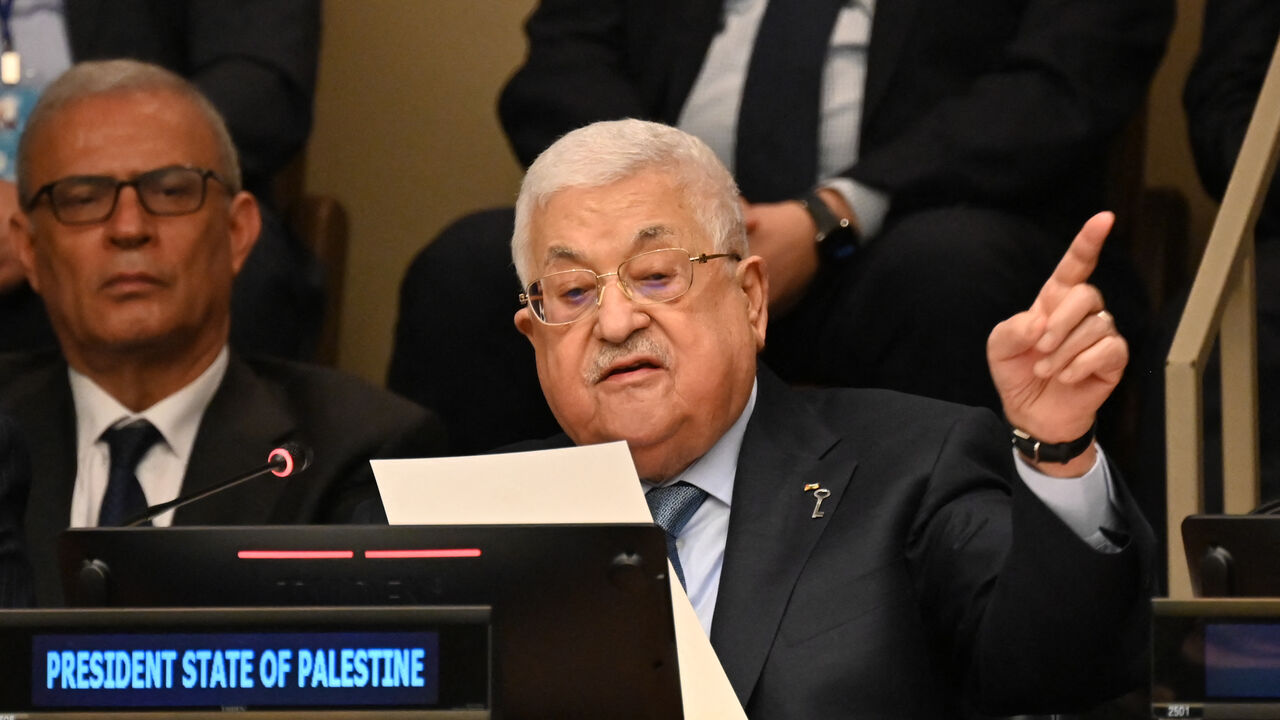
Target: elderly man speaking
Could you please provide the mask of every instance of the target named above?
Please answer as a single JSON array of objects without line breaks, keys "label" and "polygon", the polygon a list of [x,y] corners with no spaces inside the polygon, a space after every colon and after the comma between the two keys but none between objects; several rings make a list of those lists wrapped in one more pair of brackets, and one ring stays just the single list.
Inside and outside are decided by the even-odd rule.
[{"label": "elderly man speaking", "polygon": [[626,440],[656,520],[668,532],[670,556],[739,698],[752,718],[932,718],[1080,709],[1140,683],[1152,547],[1151,533],[1092,438],[1096,412],[1120,378],[1129,353],[1095,289],[1086,283],[1113,218],[1105,213],[1088,221],[1031,308],[994,328],[987,349],[1008,425],[989,412],[881,390],[792,390],[756,362],[766,338],[768,275],[763,259],[749,254],[735,183],[705,144],[677,129],[626,119],[569,132],[531,166],[519,194],[512,254],[526,292],[514,323],[534,345],[542,390],[566,435],[541,446]]}]

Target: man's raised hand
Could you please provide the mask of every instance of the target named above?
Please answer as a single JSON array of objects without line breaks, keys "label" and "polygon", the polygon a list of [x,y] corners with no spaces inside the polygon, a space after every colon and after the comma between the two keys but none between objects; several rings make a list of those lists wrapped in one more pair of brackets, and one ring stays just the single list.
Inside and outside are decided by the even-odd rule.
[{"label": "man's raised hand", "polygon": [[[997,325],[989,336],[987,348],[989,366],[1008,421],[1046,444],[1068,442],[1085,434],[1093,424],[1098,410],[1118,383],[1128,360],[1128,346],[1105,307],[1101,293],[1087,281],[1096,266],[1104,241],[1114,222],[1114,214],[1104,211],[1087,220],[1030,308]],[[1040,468],[1054,475],[1079,475],[1091,468],[1097,452],[1092,448],[1069,464]]]}]

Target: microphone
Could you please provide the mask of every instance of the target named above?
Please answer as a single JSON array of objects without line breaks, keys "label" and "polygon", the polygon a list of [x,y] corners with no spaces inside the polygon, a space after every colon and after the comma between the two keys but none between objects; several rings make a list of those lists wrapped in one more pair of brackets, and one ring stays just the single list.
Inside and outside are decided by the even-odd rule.
[{"label": "microphone", "polygon": [[312,458],[312,451],[310,447],[301,443],[291,441],[283,444],[269,453],[267,463],[248,472],[188,495],[178,497],[173,500],[150,507],[139,515],[124,523],[122,527],[133,527],[143,524],[168,511],[179,508],[263,475],[270,473],[280,477],[285,477],[302,472],[310,465]]}]

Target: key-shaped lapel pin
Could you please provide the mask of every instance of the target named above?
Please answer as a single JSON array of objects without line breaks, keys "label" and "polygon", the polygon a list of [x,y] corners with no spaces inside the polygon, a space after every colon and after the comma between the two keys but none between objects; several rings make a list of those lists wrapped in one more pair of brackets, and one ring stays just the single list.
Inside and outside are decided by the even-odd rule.
[{"label": "key-shaped lapel pin", "polygon": [[821,506],[824,499],[830,496],[831,493],[829,489],[820,487],[818,483],[809,483],[804,486],[805,493],[812,490],[816,502],[811,517],[815,519],[824,517],[825,513],[821,510]]}]

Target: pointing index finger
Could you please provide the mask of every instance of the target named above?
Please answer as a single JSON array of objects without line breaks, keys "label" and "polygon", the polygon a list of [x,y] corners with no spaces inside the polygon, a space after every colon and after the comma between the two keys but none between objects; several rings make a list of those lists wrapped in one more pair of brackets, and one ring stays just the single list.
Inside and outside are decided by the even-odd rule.
[{"label": "pointing index finger", "polygon": [[1036,303],[1047,311],[1051,311],[1063,294],[1073,286],[1086,282],[1096,267],[1104,242],[1114,223],[1115,215],[1107,210],[1093,216],[1083,225],[1038,296]]}]

